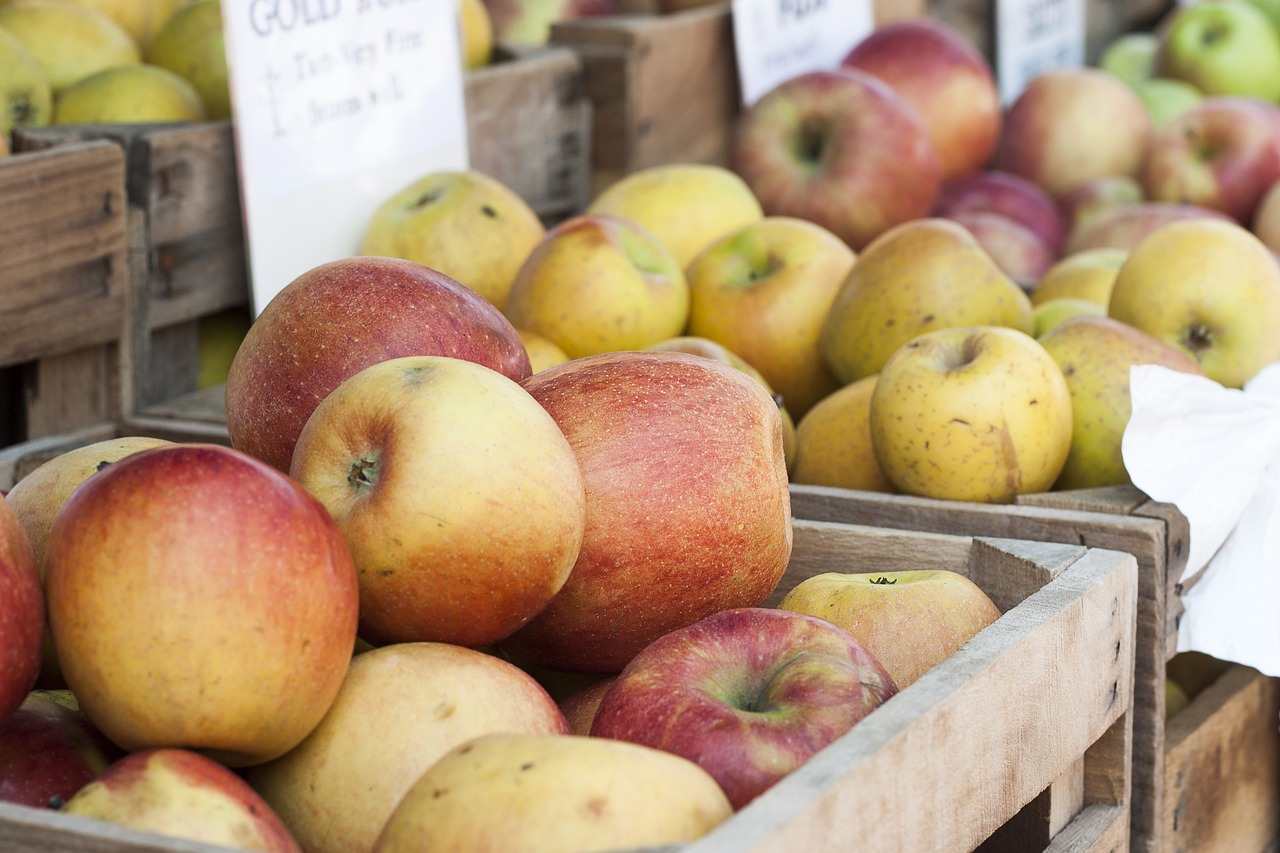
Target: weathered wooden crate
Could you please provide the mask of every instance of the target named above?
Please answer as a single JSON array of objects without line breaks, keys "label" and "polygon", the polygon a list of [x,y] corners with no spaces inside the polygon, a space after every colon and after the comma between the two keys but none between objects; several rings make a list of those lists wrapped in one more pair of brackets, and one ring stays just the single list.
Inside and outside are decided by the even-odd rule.
[{"label": "weathered wooden crate", "polygon": [[120,382],[127,353],[126,316],[131,297],[126,242],[125,162],[117,147],[104,143],[88,143],[49,152],[16,155],[0,159],[0,341],[0,444],[71,429],[92,421],[119,417],[127,404]]},{"label": "weathered wooden crate", "polygon": [[[1113,549],[1133,554],[1138,562],[1137,647],[1135,655],[1132,850],[1156,853],[1180,848],[1173,846],[1183,827],[1192,823],[1213,822],[1215,813],[1234,810],[1237,796],[1244,811],[1254,795],[1244,788],[1218,782],[1203,772],[1194,781],[1185,777],[1175,790],[1171,779],[1177,772],[1171,756],[1173,742],[1165,724],[1165,664],[1175,653],[1183,587],[1180,582],[1188,554],[1189,530],[1185,517],[1172,505],[1151,501],[1136,488],[1122,487],[1024,495],[1015,506],[975,504],[812,486],[792,485],[792,505],[795,516],[897,528],[1066,543]],[[1280,803],[1280,786],[1272,785],[1269,793],[1272,803]],[[1259,820],[1270,828],[1280,816],[1278,811]],[[1204,785],[1192,797],[1183,794],[1188,784]],[[1275,713],[1257,724],[1277,728]],[[1206,731],[1206,738],[1222,737],[1224,729]],[[1200,849],[1253,849],[1247,845]],[[1172,801],[1180,802],[1176,819]]]},{"label": "weathered wooden crate", "polygon": [[[582,57],[587,94],[593,107],[592,160],[592,188],[594,194],[626,174],[648,167],[680,162],[724,164],[730,152],[734,122],[742,109],[729,2],[665,15],[651,13],[658,7],[653,0],[633,0],[625,5],[631,14],[563,21],[552,25],[551,42],[571,48]],[[873,5],[878,22],[918,17],[924,14],[924,0],[880,0]]]},{"label": "weathered wooden crate", "polygon": [[[905,567],[950,569],[964,573],[985,589],[1004,613],[1000,619],[869,716],[840,739],[706,837],[675,851],[911,850],[1114,851],[1126,849],[1129,808],[1132,652],[1134,647],[1136,563],[1131,555],[1077,546],[899,531],[802,520],[795,522],[795,547],[789,570],[773,601],[801,580],[823,571],[888,571]],[[210,853],[221,848],[175,841],[52,812],[0,804],[0,851],[103,853]]]}]

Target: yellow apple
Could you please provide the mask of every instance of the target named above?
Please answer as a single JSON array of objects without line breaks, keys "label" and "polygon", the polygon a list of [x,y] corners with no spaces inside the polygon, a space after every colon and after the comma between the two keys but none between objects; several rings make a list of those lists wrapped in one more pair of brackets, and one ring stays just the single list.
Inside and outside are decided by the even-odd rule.
[{"label": "yellow apple", "polygon": [[9,134],[15,126],[40,126],[48,124],[52,115],[52,90],[45,72],[24,44],[0,26],[0,136],[7,150]]},{"label": "yellow apple", "polygon": [[818,345],[819,334],[830,307],[855,262],[854,252],[840,239],[817,224],[789,217],[771,217],[754,221],[708,245],[685,269],[690,291],[689,334],[716,340],[757,368],[795,416],[802,417],[811,406],[841,385],[826,365]]},{"label": "yellow apple", "polygon": [[1040,339],[1049,331],[1063,321],[1071,317],[1082,315],[1105,316],[1106,307],[1092,300],[1063,297],[1041,302],[1033,308],[1033,337]]},{"label": "yellow apple", "polygon": [[995,503],[1010,503],[1018,494],[1047,491],[1053,484],[1064,466],[1072,441],[1071,392],[1058,365],[1039,342],[1021,331],[995,326],[973,326],[938,330],[916,337],[896,351],[881,371],[871,400],[870,423],[875,455],[891,484],[900,492],[934,498]]},{"label": "yellow apple", "polygon": [[1239,388],[1261,368],[1280,359],[1280,263],[1261,241],[1243,227],[1223,220],[1193,219],[1168,224],[1143,239],[1130,253],[1115,280],[1108,309],[1109,316],[1136,327],[1186,352],[1199,363],[1207,376],[1225,386]]},{"label": "yellow apple", "polygon": [[151,0],[152,9],[148,29],[144,38],[140,39],[140,45],[145,51],[150,43],[178,10],[192,4],[195,0]]},{"label": "yellow apple", "polygon": [[126,31],[110,18],[95,9],[62,0],[23,0],[23,2],[0,5],[0,26],[21,41],[44,71],[55,96],[73,83],[96,72],[113,66],[140,63],[141,57],[138,46]]},{"label": "yellow apple", "polygon": [[690,760],[654,748],[598,737],[497,734],[478,738],[451,751],[421,777],[393,813],[374,848],[375,853],[409,853],[428,849],[465,851],[498,850],[523,853],[649,848],[695,841],[734,813],[723,791],[709,773]]},{"label": "yellow apple", "polygon": [[[70,2],[93,9],[110,18],[124,30],[140,47],[149,37],[149,31],[151,24],[153,0],[67,0]],[[11,2],[24,2],[24,0],[11,0]]]},{"label": "yellow apple", "polygon": [[1185,651],[1176,654],[1166,662],[1166,678],[1177,683],[1189,697],[1193,698],[1220,677],[1233,664],[1202,652],[1194,651]]},{"label": "yellow apple", "polygon": [[517,329],[517,333],[524,345],[529,357],[532,373],[536,373],[542,370],[570,360],[568,355],[554,343],[542,335],[527,330]]},{"label": "yellow apple", "polygon": [[174,72],[188,81],[199,94],[209,120],[230,119],[231,108],[220,0],[198,0],[175,10],[146,48],[146,61]]},{"label": "yellow apple", "polygon": [[464,69],[470,70],[486,66],[490,62],[494,41],[492,21],[483,0],[460,0],[460,23]]},{"label": "yellow apple", "polygon": [[725,167],[706,164],[679,163],[646,168],[623,177],[604,189],[589,205],[587,213],[612,215],[632,221],[653,233],[671,252],[683,271],[701,250],[720,238],[764,216],[760,204],[746,183],[736,174]]},{"label": "yellow apple", "polygon": [[796,483],[892,493],[893,489],[876,460],[871,440],[869,415],[871,399],[878,377],[873,375],[845,386],[820,401],[803,416],[797,426],[797,461],[791,479]]},{"label": "yellow apple", "polygon": [[1190,698],[1185,690],[1172,680],[1166,678],[1165,685],[1165,720],[1169,719],[1186,708],[1190,703]]},{"label": "yellow apple", "polygon": [[225,383],[232,362],[252,323],[252,318],[245,308],[233,308],[199,318],[198,327],[196,389],[205,389]]},{"label": "yellow apple", "polygon": [[545,234],[545,228],[530,206],[516,193],[501,182],[479,171],[441,171],[419,178],[384,201],[373,214],[363,237],[360,254],[404,258],[435,269],[472,288],[499,309],[504,307],[519,267]]},{"label": "yellow apple", "polygon": [[248,769],[247,780],[277,812],[308,853],[348,853],[371,850],[378,835],[404,795],[424,773],[454,747],[481,735],[500,732],[555,736],[567,734],[567,723],[555,702],[534,679],[511,664],[485,653],[446,644],[415,643],[384,646],[354,657],[336,699],[320,723],[303,742],[280,759]]},{"label": "yellow apple", "polygon": [[802,581],[785,596],[779,606],[825,619],[850,632],[886,669],[900,690],[908,686],[1002,614],[983,590],[961,573],[943,570],[904,570],[868,573],[823,573]]},{"label": "yellow apple", "polygon": [[1118,273],[1128,255],[1128,250],[1112,247],[1081,250],[1061,258],[1039,279],[1029,295],[1033,306],[1056,299],[1069,298],[1089,300],[1105,308],[1109,302],[1111,289]]},{"label": "yellow apple", "polygon": [[1266,193],[1255,212],[1252,227],[1254,234],[1272,251],[1280,255],[1280,180],[1277,180]]},{"label": "yellow apple", "polygon": [[205,120],[205,109],[199,95],[190,83],[172,72],[158,66],[138,64],[112,67],[87,76],[65,88],[56,98],[52,124],[65,124],[197,122]]},{"label": "yellow apple", "polygon": [[573,359],[607,352],[640,350],[653,343],[683,333],[688,319],[690,292],[683,272],[670,251],[650,232],[628,220],[601,214],[590,214],[571,218],[552,228],[532,250],[517,274],[503,311],[514,326],[536,332],[551,340]]},{"label": "yellow apple", "polygon": [[919,334],[940,329],[972,325],[1005,326],[1030,334],[1033,329],[1031,302],[1021,287],[999,268],[967,229],[955,222],[935,217],[910,221],[885,232],[865,248],[838,293],[820,333],[819,346],[832,372],[846,384],[876,373],[899,347]]}]

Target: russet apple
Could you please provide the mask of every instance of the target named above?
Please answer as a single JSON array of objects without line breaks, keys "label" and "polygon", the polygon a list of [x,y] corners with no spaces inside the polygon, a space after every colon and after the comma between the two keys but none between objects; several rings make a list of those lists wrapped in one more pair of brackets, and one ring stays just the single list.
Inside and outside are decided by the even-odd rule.
[{"label": "russet apple", "polygon": [[554,701],[534,679],[509,663],[482,652],[442,643],[409,643],[384,646],[353,658],[343,684],[329,711],[305,740],[284,756],[246,771],[247,780],[278,813],[308,853],[349,853],[372,850],[376,838],[401,799],[425,771],[455,747],[478,736],[499,732],[559,736],[568,733],[567,723]]},{"label": "russet apple", "polygon": [[411,355],[374,364],[342,382],[312,413],[297,442],[290,475],[321,501],[336,521],[352,551],[360,592],[360,636],[377,646],[395,642],[434,641],[477,647],[504,639],[539,613],[563,586],[579,552],[585,524],[585,494],[576,456],[551,416],[515,382],[486,367],[454,358]]},{"label": "russet apple", "polygon": [[19,707],[34,684],[40,667],[42,642],[45,630],[45,611],[40,578],[32,548],[6,498],[0,498],[0,722]]},{"label": "russet apple", "polygon": [[876,458],[895,489],[903,493],[948,500],[1009,503],[1019,494],[1048,491],[1061,472],[1072,443],[1072,416],[1070,392],[1060,367],[1035,339],[1018,330],[994,326],[972,326],[932,331],[912,339],[895,352],[881,369],[870,407],[871,434]]},{"label": "russet apple", "polygon": [[1131,249],[1156,230],[1170,223],[1190,219],[1214,219],[1231,222],[1231,217],[1220,211],[1196,205],[1173,202],[1146,201],[1137,203],[1117,205],[1084,220],[1078,228],[1069,234],[1064,256],[1070,256],[1089,249],[1108,248]]},{"label": "russet apple", "polygon": [[716,781],[696,764],[672,754],[634,744],[592,737],[495,734],[474,739],[454,749],[424,773],[396,808],[373,848],[373,853],[416,853],[423,850],[483,851],[494,850],[522,853],[652,848],[695,841],[730,817],[733,811]]},{"label": "russet apple", "polygon": [[1280,253],[1280,177],[1270,186],[1257,207],[1252,224],[1252,229],[1255,235],[1273,252]]},{"label": "russet apple", "polygon": [[902,344],[924,332],[948,327],[974,325],[1001,325],[1032,332],[1031,302],[1021,287],[1000,269],[967,229],[952,220],[928,218],[902,224],[878,238],[863,251],[833,302],[820,334],[819,345],[830,368],[845,384],[878,373],[885,362]]},{"label": "russet apple", "polygon": [[788,610],[751,607],[724,610],[660,637],[640,652],[624,669],[602,699],[591,728],[591,736],[627,741],[670,752],[695,762],[717,780],[735,809],[741,809],[896,694],[897,688],[889,673],[859,641],[831,621]]},{"label": "russet apple", "polygon": [[725,346],[759,370],[793,415],[800,418],[813,405],[841,385],[828,369],[818,345],[819,334],[831,305],[855,261],[855,254],[843,241],[819,225],[791,217],[769,217],[745,226],[709,246],[685,270],[690,290],[689,335],[708,338]]},{"label": "russet apple", "polygon": [[114,66],[139,63],[141,59],[139,48],[130,35],[116,22],[96,9],[71,3],[46,2],[0,3],[0,26],[23,44],[43,70],[55,97],[73,83],[98,71]]},{"label": "russet apple", "polygon": [[1128,256],[1128,249],[1107,247],[1087,249],[1066,256],[1052,266],[1036,283],[1029,295],[1034,307],[1048,302],[1065,299],[1087,300],[1105,309],[1110,299],[1110,292],[1120,268]]},{"label": "russet apple", "polygon": [[778,405],[762,385],[742,372],[703,357],[671,352],[624,352],[581,358],[536,374],[523,385],[555,419],[578,457],[586,489],[586,528],[580,554],[566,584],[541,614],[501,644],[514,658],[550,668],[614,674],[654,638],[721,609],[762,604],[778,584],[789,560],[792,542],[789,495]]},{"label": "russet apple", "polygon": [[795,483],[891,493],[893,489],[880,467],[871,444],[869,415],[871,398],[877,379],[873,374],[842,387],[818,402],[801,419],[796,428],[797,461],[790,480]]},{"label": "russet apple", "polygon": [[1007,172],[989,169],[950,180],[943,184],[932,211],[933,216],[955,219],[962,213],[987,213],[1000,214],[1036,234],[1051,253],[1056,255],[1062,248],[1066,233],[1066,219],[1057,202],[1043,189],[1029,179]]},{"label": "russet apple", "polygon": [[906,570],[868,573],[824,573],[805,579],[786,594],[778,607],[825,619],[848,631],[883,666],[899,689],[905,689],[933,666],[948,657],[973,636],[1000,617],[1000,611],[983,590],[965,575],[945,570]]},{"label": "russet apple", "polygon": [[476,362],[518,381],[530,375],[529,358],[514,328],[498,310],[475,291],[438,272],[411,261],[378,257],[355,257],[322,264],[302,274],[271,300],[250,328],[232,363],[226,386],[227,429],[233,446],[287,472],[298,435],[317,404],[345,379],[367,366],[390,358],[412,355],[442,355]]},{"label": "russet apple", "polygon": [[844,68],[800,74],[773,88],[742,113],[734,130],[730,163],[752,189],[767,215],[803,218],[832,231],[856,251],[893,226],[927,215],[937,196],[942,176],[939,155],[916,109],[879,78],[860,70]]},{"label": "russet apple", "polygon": [[650,232],[667,247],[682,270],[708,245],[763,217],[760,203],[741,177],[725,167],[712,164],[676,163],[641,169],[619,179],[603,189],[589,205],[586,213],[611,215],[634,222]]},{"label": "russet apple", "polygon": [[572,358],[605,352],[642,349],[651,343],[683,333],[688,320],[689,292],[684,273],[672,253],[648,230],[628,220],[604,214],[585,214],[568,219],[551,229],[526,257],[512,285],[503,311],[515,326],[546,336]]},{"label": "russet apple", "polygon": [[1200,365],[1206,376],[1228,387],[1239,388],[1264,366],[1280,359],[1280,264],[1258,238],[1239,225],[1215,220],[1191,220],[1169,224],[1150,235],[1135,247],[1120,270],[1112,289],[1108,314],[1184,351]]},{"label": "russet apple", "polygon": [[1197,3],[1178,6],[1160,28],[1156,68],[1158,74],[1190,83],[1207,95],[1244,95],[1272,102],[1280,101],[1280,33],[1264,12],[1246,0],[1201,0]]},{"label": "russet apple", "polygon": [[57,808],[84,786],[100,775],[122,752],[102,735],[77,709],[68,707],[57,697],[41,691],[32,691],[17,710],[0,722],[0,800],[38,808]]},{"label": "russet apple", "polygon": [[63,505],[49,534],[46,594],[52,637],[63,675],[90,721],[126,751],[174,745],[201,751],[228,765],[241,766],[268,760],[290,749],[318,723],[339,689],[354,644],[358,613],[357,584],[349,547],[323,505],[285,475],[245,454],[215,444],[176,444],[133,453],[86,480]]},{"label": "russet apple", "polygon": [[539,217],[519,195],[498,180],[475,170],[435,172],[416,180],[387,198],[372,215],[361,244],[360,254],[403,258],[430,267],[477,291],[500,310],[504,306],[513,281],[524,260],[546,233]]},{"label": "russet apple", "polygon": [[275,813],[236,773],[211,759],[186,749],[165,748],[136,751],[117,760],[93,781],[81,788],[62,808],[62,813],[111,822],[131,829],[210,844],[275,853],[301,853],[301,848]]}]

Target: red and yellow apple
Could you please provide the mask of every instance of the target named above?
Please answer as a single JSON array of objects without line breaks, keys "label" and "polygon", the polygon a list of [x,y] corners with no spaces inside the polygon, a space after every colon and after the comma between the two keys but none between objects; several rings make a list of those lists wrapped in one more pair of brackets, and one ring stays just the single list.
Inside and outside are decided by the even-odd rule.
[{"label": "red and yellow apple", "polygon": [[40,578],[31,546],[6,498],[0,498],[0,721],[19,708],[34,684],[40,667],[42,642],[45,630],[45,613]]},{"label": "red and yellow apple", "polygon": [[1069,234],[1063,257],[1092,249],[1111,248],[1129,250],[1155,231],[1170,223],[1190,219],[1214,219],[1231,222],[1230,217],[1220,211],[1196,205],[1173,202],[1148,201],[1114,206],[1082,221],[1080,225]]},{"label": "red and yellow apple", "polygon": [[100,733],[79,711],[64,704],[55,696],[39,690],[29,694],[18,709],[0,722],[0,800],[38,808],[56,808],[104,771],[111,762],[120,756],[120,750]]},{"label": "red and yellow apple", "polygon": [[975,213],[1000,214],[1034,233],[1043,243],[1049,252],[1055,254],[1061,251],[1067,230],[1065,217],[1057,202],[1041,187],[1029,179],[1007,172],[988,169],[951,180],[943,184],[932,211],[933,216],[956,219],[962,214]]}]

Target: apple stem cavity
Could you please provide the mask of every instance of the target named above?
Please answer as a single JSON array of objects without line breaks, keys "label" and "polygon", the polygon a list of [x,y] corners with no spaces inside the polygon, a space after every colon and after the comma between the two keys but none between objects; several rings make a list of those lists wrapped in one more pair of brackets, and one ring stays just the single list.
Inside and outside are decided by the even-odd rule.
[{"label": "apple stem cavity", "polygon": [[870,580],[870,583],[880,585],[892,585],[897,583],[897,579],[884,576],[880,576]]},{"label": "apple stem cavity", "polygon": [[1197,357],[1202,353],[1213,346],[1213,336],[1210,329],[1200,324],[1194,324],[1187,330],[1182,339],[1182,345]]},{"label": "apple stem cavity", "polygon": [[29,98],[25,96],[21,96],[14,99],[11,105],[11,116],[13,120],[12,125],[24,125],[30,123],[32,117],[32,106]]},{"label": "apple stem cavity", "polygon": [[369,454],[356,459],[351,466],[347,480],[358,493],[371,489],[376,485],[378,478],[378,459],[377,455]]},{"label": "apple stem cavity", "polygon": [[801,123],[797,137],[796,152],[797,157],[802,163],[815,167],[821,164],[826,146],[828,131],[826,124],[814,119],[806,119]]},{"label": "apple stem cavity", "polygon": [[442,190],[438,188],[434,188],[422,195],[413,205],[414,209],[419,209],[438,201],[443,194]]}]

